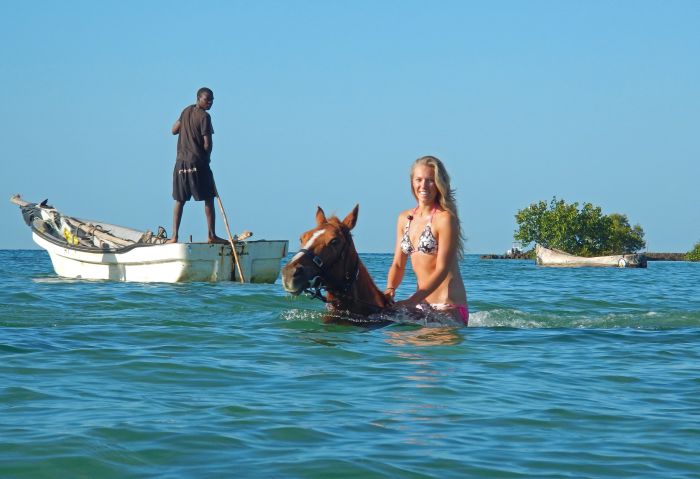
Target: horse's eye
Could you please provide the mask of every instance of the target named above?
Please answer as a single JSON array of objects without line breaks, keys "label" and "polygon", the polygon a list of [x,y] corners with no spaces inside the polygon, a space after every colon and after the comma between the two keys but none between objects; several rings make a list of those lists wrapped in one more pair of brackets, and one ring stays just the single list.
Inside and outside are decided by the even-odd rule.
[{"label": "horse's eye", "polygon": [[339,242],[340,241],[336,238],[334,238],[330,241],[330,245],[332,246],[336,246]]}]

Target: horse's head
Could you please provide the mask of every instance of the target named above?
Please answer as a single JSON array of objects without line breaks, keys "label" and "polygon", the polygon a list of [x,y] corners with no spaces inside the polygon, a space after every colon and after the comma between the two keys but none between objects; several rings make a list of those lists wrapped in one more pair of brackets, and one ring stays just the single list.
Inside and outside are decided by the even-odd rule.
[{"label": "horse's head", "polygon": [[354,281],[358,273],[359,261],[350,232],[356,224],[359,208],[357,204],[352,211],[341,221],[335,216],[327,218],[322,208],[318,207],[316,214],[316,226],[302,234],[300,240],[301,248],[293,258],[282,268],[282,282],[285,290],[294,295],[298,295],[307,289],[324,287],[329,290],[347,287]]}]

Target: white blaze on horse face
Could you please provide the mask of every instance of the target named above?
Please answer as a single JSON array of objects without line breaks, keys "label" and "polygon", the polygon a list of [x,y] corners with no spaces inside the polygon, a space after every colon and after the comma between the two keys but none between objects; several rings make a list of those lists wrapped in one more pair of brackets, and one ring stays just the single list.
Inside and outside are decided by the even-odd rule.
[{"label": "white blaze on horse face", "polygon": [[[325,228],[315,232],[302,248],[307,250],[310,249],[316,239],[325,232]],[[300,251],[292,258],[291,262],[297,261],[299,259],[304,256],[304,253]]]}]

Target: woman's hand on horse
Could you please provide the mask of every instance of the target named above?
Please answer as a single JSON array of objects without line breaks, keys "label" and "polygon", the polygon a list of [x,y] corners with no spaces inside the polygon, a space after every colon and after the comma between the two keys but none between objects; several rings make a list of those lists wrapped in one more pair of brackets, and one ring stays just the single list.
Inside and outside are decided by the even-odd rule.
[{"label": "woman's hand on horse", "polygon": [[395,298],[395,288],[387,288],[384,292],[383,294],[387,302],[388,307],[389,306],[393,306],[395,303],[394,296]]}]

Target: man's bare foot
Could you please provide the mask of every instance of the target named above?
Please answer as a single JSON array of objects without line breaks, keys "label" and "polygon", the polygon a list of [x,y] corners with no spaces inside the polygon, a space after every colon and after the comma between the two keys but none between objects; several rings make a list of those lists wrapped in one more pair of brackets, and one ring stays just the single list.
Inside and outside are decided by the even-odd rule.
[{"label": "man's bare foot", "polygon": [[178,238],[176,237],[172,237],[174,238],[171,238],[166,241],[165,240],[165,244],[177,243],[178,242]]},{"label": "man's bare foot", "polygon": [[208,243],[213,244],[228,244],[229,242],[228,240],[221,238],[217,236],[213,236],[215,237],[211,237],[208,239]]}]

